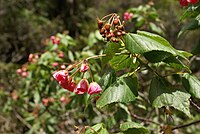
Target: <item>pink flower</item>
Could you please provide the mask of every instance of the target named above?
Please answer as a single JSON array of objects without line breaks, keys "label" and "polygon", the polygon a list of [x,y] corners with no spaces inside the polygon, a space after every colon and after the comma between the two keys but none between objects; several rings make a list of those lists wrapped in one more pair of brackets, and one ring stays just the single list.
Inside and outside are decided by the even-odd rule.
[{"label": "pink flower", "polygon": [[63,95],[60,99],[61,102],[65,102],[66,100],[66,99]]},{"label": "pink flower", "polygon": [[69,91],[73,92],[75,87],[75,83],[72,79],[71,76],[68,75],[68,71],[62,70],[60,71],[59,71],[53,74],[53,76],[56,80],[57,82],[58,80],[59,85],[65,89],[69,90]]},{"label": "pink flower", "polygon": [[132,19],[133,15],[133,13],[125,12],[124,15],[124,20],[128,20]]},{"label": "pink flower", "polygon": [[101,92],[102,90],[100,86],[97,84],[99,83],[93,82],[91,83],[90,83],[88,91],[88,94],[91,94],[89,95],[93,94],[97,94]]},{"label": "pink flower", "polygon": [[29,54],[28,61],[32,62],[31,61],[33,60],[34,56],[34,54]]},{"label": "pink flower", "polygon": [[59,45],[60,44],[60,40],[61,39],[57,38],[53,40],[53,44],[55,44]]},{"label": "pink flower", "polygon": [[55,36],[51,36],[50,38],[53,42],[55,40]]},{"label": "pink flower", "polygon": [[52,63],[53,68],[54,67],[57,67],[59,65],[57,64],[59,63],[56,62]]},{"label": "pink flower", "polygon": [[78,91],[74,93],[82,93],[83,91],[83,93],[88,91],[88,88],[89,84],[87,80],[88,79],[82,79],[77,85],[75,89],[75,91]]},{"label": "pink flower", "polygon": [[16,72],[20,75],[22,73],[22,69],[19,68],[19,70],[18,68]]},{"label": "pink flower", "polygon": [[26,78],[28,76],[28,72],[22,72],[21,75],[22,77]]},{"label": "pink flower", "polygon": [[89,68],[88,64],[86,63],[82,63],[81,67],[80,68],[80,72],[86,72]]},{"label": "pink flower", "polygon": [[64,58],[64,54],[65,53],[61,52],[58,54],[59,58]]}]

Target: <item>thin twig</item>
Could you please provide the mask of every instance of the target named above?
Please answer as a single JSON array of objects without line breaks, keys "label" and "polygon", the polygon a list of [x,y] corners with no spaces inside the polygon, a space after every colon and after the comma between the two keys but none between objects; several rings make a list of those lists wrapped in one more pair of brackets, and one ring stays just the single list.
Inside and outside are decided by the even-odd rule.
[{"label": "thin twig", "polygon": [[200,120],[199,120],[186,124],[177,126],[171,129],[173,130],[182,128],[190,126],[195,124],[200,123]]},{"label": "thin twig", "polygon": [[194,102],[193,102],[191,98],[190,101],[191,105],[195,107],[198,111],[200,111],[200,107]]},{"label": "thin twig", "polygon": [[131,113],[131,116],[136,119],[142,121],[156,124],[157,125],[162,125],[159,123],[145,118],[140,117],[137,115],[133,113]]}]

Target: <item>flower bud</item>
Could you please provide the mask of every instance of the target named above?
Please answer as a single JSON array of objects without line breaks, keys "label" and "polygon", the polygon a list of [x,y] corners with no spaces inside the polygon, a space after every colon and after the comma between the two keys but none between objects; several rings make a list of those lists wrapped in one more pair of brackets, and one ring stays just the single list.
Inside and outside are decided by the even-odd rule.
[{"label": "flower bud", "polygon": [[18,68],[16,72],[20,75],[22,73],[22,69],[19,68],[19,70]]},{"label": "flower bud", "polygon": [[83,92],[83,93],[88,91],[88,88],[89,84],[87,80],[88,79],[82,79],[77,85],[75,89],[75,91],[78,91]]},{"label": "flower bud", "polygon": [[57,64],[59,63],[56,62],[52,63],[53,68],[54,67],[57,67],[59,65]]},{"label": "flower bud", "polygon": [[89,68],[88,64],[86,63],[82,63],[81,67],[80,68],[80,72],[86,72]]},{"label": "flower bud", "polygon": [[94,82],[90,83],[88,90],[88,94],[91,94],[89,95],[93,94],[97,94],[101,92],[102,90],[98,83]]}]

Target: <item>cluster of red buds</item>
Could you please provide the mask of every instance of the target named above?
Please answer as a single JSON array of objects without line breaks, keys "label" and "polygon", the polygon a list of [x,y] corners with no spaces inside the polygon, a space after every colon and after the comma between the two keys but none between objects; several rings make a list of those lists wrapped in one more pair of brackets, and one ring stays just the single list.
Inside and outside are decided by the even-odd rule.
[{"label": "cluster of red buds", "polygon": [[181,6],[188,6],[190,4],[196,4],[200,1],[198,0],[181,0],[179,1]]},{"label": "cluster of red buds", "polygon": [[74,68],[78,66],[78,68],[75,72],[75,73],[79,72],[84,73],[90,69],[88,65],[87,61],[83,61],[81,65],[79,67],[78,64],[69,65],[66,70],[61,70],[54,73],[53,76],[57,82],[58,82],[61,87],[67,90],[75,93],[76,94],[81,94],[88,93],[89,95],[93,94],[97,94],[101,92],[102,90],[100,86],[95,82],[91,82],[90,85],[88,81],[86,78],[82,78],[78,83],[77,85],[73,79],[74,74],[73,73],[70,77],[69,72],[70,71],[74,69]]},{"label": "cluster of red buds", "polygon": [[117,42],[119,42],[121,36],[126,34],[124,26],[124,20],[122,23],[120,20],[120,16],[115,13],[102,17],[104,18],[100,19],[96,19],[98,20],[98,25],[99,31],[103,38],[104,38],[108,41]]},{"label": "cluster of red buds", "polygon": [[25,64],[21,66],[23,67],[16,70],[18,71],[16,71],[18,75],[19,75],[25,78],[28,76],[27,65],[28,64]]},{"label": "cluster of red buds", "polygon": [[53,44],[55,44],[59,45],[60,43],[60,38],[59,38],[55,36],[51,36],[50,38]]}]

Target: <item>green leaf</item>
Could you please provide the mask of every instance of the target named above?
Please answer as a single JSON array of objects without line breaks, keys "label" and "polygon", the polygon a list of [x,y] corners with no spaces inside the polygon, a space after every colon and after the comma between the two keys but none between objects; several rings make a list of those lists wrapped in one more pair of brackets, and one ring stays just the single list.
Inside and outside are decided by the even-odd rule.
[{"label": "green leaf", "polygon": [[150,29],[155,32],[161,35],[164,35],[164,33],[162,29],[154,24],[155,23],[150,22],[149,25]]},{"label": "green leaf", "polygon": [[182,28],[178,35],[179,38],[185,31],[190,30],[194,30],[200,28],[200,13],[196,18],[191,21],[193,22],[191,22],[187,25]]},{"label": "green leaf", "polygon": [[190,67],[188,67],[181,62],[178,58],[178,57],[171,56],[162,61],[170,65],[170,67],[172,67],[179,70],[185,69],[186,71],[190,72],[192,71],[188,68]]},{"label": "green leaf", "polygon": [[190,117],[189,104],[190,106],[189,100],[190,96],[191,95],[186,92],[181,90],[177,90],[173,88],[171,84],[167,82],[164,78],[154,77],[156,78],[153,78],[150,86],[149,95],[149,99],[153,106],[159,108],[163,107],[164,106],[171,106],[178,110],[183,112],[184,113],[188,116]]},{"label": "green leaf", "polygon": [[183,75],[183,77],[182,81],[183,85],[188,92],[193,96],[199,99],[200,99],[200,82],[198,78],[187,73]]},{"label": "green leaf", "polygon": [[120,43],[109,42],[107,43],[107,47],[104,51],[104,54],[108,55],[103,57],[102,58],[102,63],[104,66],[107,62],[108,64],[108,61],[112,59],[115,54],[116,53],[120,53],[122,48],[122,47]]},{"label": "green leaf", "polygon": [[[118,56],[114,56],[109,62],[112,68],[117,71],[125,69],[130,69],[128,68],[134,67],[133,62],[133,58],[128,55],[124,55],[122,54]],[[138,65],[136,64],[135,64],[136,66]]]},{"label": "green leaf", "polygon": [[99,82],[98,82],[102,89],[105,90],[106,89],[112,84],[116,81],[116,76],[115,71],[110,69],[111,70],[107,70],[109,71],[103,75]]},{"label": "green leaf", "polygon": [[148,33],[153,36],[148,37],[144,35],[132,34],[125,34],[127,35],[123,36],[124,42],[125,45],[128,50],[132,53],[143,54],[143,53],[155,50],[168,52],[174,55],[176,55],[176,52],[174,48],[163,38],[157,35],[152,34]]},{"label": "green leaf", "polygon": [[162,61],[171,56],[173,56],[171,53],[162,51],[154,50],[144,53],[144,57],[149,61],[153,63],[156,63]]},{"label": "green leaf", "polygon": [[87,129],[85,133],[86,134],[97,134],[95,133],[102,134],[109,134],[107,130],[107,129],[104,128],[104,124],[100,123],[98,124],[97,124],[93,126],[92,127]]},{"label": "green leaf", "polygon": [[120,102],[121,103],[127,103],[135,100],[137,95],[138,95],[137,91],[138,85],[137,77],[136,76],[132,77],[133,76],[126,77],[122,76],[116,80],[111,86],[106,89],[98,100],[96,104],[97,107],[100,108],[101,108],[107,105],[112,103],[116,103]]},{"label": "green leaf", "polygon": [[134,122],[126,122],[122,124],[120,124],[120,130],[124,132],[124,134],[150,134],[150,131],[142,125],[138,123]]}]

